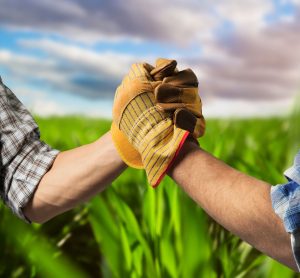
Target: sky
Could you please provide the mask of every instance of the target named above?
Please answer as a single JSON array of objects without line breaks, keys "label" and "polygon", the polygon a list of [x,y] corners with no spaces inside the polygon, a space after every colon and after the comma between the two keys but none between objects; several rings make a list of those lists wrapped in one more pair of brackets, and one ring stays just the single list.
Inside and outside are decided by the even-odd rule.
[{"label": "sky", "polygon": [[283,115],[289,113],[294,106],[300,90],[300,0],[175,0],[129,0],[125,1],[117,0],[54,1],[44,0],[2,0],[0,12],[0,75],[7,86],[21,99],[31,112],[42,116],[75,114],[110,118],[115,90],[132,63],[143,62],[154,64],[157,57],[177,59],[179,70],[190,68],[194,70],[199,80],[199,92],[204,104],[203,110],[206,117],[249,117]]}]

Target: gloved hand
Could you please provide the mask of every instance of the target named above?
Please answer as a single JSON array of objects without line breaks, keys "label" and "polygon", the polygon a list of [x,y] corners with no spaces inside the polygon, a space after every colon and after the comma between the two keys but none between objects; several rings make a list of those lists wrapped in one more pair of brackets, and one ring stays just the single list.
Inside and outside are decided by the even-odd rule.
[{"label": "gloved hand", "polygon": [[[176,63],[165,60],[156,70],[149,64],[133,64],[129,73],[123,80],[116,92],[113,111],[112,138],[124,162],[135,168],[144,168],[146,172],[150,184],[154,187],[158,185],[178,153],[189,134],[189,132],[178,127],[173,124],[173,116],[171,112],[162,110],[157,107],[154,92],[155,88],[163,82],[161,81],[155,81],[150,74],[151,70],[156,79],[161,79],[175,71]],[[159,94],[165,95],[162,87]]]},{"label": "gloved hand", "polygon": [[203,136],[205,129],[205,121],[202,112],[202,105],[198,90],[198,81],[196,76],[191,69],[187,69],[180,72],[176,71],[170,76],[163,78],[162,84],[158,85],[155,89],[155,96],[157,103],[157,107],[164,111],[173,113],[173,118],[174,124],[178,127],[189,131],[196,140],[199,137]]}]

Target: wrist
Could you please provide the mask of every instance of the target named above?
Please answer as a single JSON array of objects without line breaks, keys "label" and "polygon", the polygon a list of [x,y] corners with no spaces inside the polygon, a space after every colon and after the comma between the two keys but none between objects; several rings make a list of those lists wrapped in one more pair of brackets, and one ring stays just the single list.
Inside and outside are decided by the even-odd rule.
[{"label": "wrist", "polygon": [[195,139],[191,138],[188,138],[185,142],[183,146],[170,169],[169,169],[167,174],[172,177],[175,175],[176,169],[178,169],[181,164],[185,163],[185,161],[189,160],[189,157],[200,151],[202,151],[199,146]]},{"label": "wrist", "polygon": [[121,157],[115,146],[112,139],[111,132],[107,132],[106,134],[101,137],[93,143],[95,147],[94,149],[97,156],[96,160],[102,165],[103,163],[103,158],[105,158],[107,162],[109,162],[118,168],[123,169],[127,168],[126,164]]}]

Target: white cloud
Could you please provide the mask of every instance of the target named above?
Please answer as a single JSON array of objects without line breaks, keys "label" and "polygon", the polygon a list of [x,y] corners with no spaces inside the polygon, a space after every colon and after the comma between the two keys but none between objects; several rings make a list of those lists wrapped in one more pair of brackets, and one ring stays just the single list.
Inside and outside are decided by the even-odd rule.
[{"label": "white cloud", "polygon": [[49,40],[39,40],[35,41],[29,40],[20,42],[23,47],[30,47],[44,51],[47,57],[38,57],[18,54],[7,50],[0,50],[0,63],[9,70],[14,79],[29,83],[32,82],[41,84],[51,90],[60,93],[67,93],[84,96],[88,98],[112,98],[116,87],[121,80],[123,75],[128,71],[130,64],[137,61],[137,57],[121,53],[105,52],[100,53],[90,50]]},{"label": "white cloud", "polygon": [[43,39],[39,40],[19,40],[20,45],[27,48],[31,48],[41,50],[47,54],[47,56],[58,61],[65,61],[69,63],[75,64],[82,69],[92,70],[96,72],[105,72],[106,75],[109,75],[115,78],[116,76],[120,78],[126,71],[126,70],[137,58],[131,55],[119,53],[115,53],[110,51],[102,52],[101,53],[85,48],[48,39]]},{"label": "white cloud", "polygon": [[1,2],[0,19],[0,24],[13,28],[45,31],[68,37],[74,40],[81,40],[86,42],[125,38],[148,40],[150,38],[156,40],[167,42],[169,41],[181,44],[185,41],[191,42],[196,37],[206,37],[211,33],[211,29],[216,26],[218,19],[209,13],[209,9],[210,1],[190,1],[176,0],[172,2],[156,0],[138,2],[134,0],[122,1],[117,0],[100,2],[91,0],[82,1],[78,0],[74,1],[67,1],[54,5],[53,2],[45,0],[41,1],[31,0],[25,2],[14,0],[5,0]]},{"label": "white cloud", "polygon": [[[46,90],[39,90],[35,88],[23,86],[23,84],[19,84],[12,87],[11,88],[14,94],[19,98],[29,111],[35,115],[44,116],[53,116],[78,115],[78,114],[91,117],[111,118],[112,100],[99,100],[91,102],[78,98],[74,95],[73,99],[68,99],[69,103],[65,101],[65,96],[58,95],[54,95]],[[2,81],[6,82],[5,80]]]},{"label": "white cloud", "polygon": [[213,99],[204,104],[203,111],[204,115],[208,118],[220,117],[224,118],[250,118],[254,116],[259,117],[281,116],[288,115],[292,110],[295,105],[292,99],[283,100],[262,101],[258,101],[254,102],[242,100],[224,99]]},{"label": "white cloud", "polygon": [[266,26],[265,17],[272,9],[272,1],[270,0],[260,1],[262,0],[245,0],[241,1],[231,0],[226,1],[220,1],[216,6],[216,10],[218,14],[221,18],[229,21],[233,23],[236,29],[245,31],[245,29],[247,33],[255,33],[259,31]]},{"label": "white cloud", "polygon": [[[9,70],[15,79],[24,83],[36,83],[56,93],[67,93],[81,96],[95,100],[112,98],[115,89],[122,77],[128,70],[131,63],[138,61],[154,62],[151,54],[126,54],[122,51],[96,51],[91,44],[82,45],[74,42],[82,41],[91,43],[114,40],[121,38],[131,41],[142,40],[141,48],[147,42],[163,42],[178,59],[180,68],[187,67],[193,68],[199,77],[201,94],[208,107],[208,115],[222,107],[220,103],[231,101],[233,106],[244,108],[235,112],[237,115],[250,113],[259,114],[262,108],[263,113],[281,113],[293,101],[300,88],[300,39],[299,35],[300,21],[295,7],[295,15],[281,15],[278,21],[268,22],[266,16],[277,11],[272,0],[219,1],[173,0],[172,5],[167,1],[154,0],[137,2],[133,0],[97,2],[92,0],[82,1],[65,1],[57,5],[47,0],[33,0],[27,1],[5,0],[0,11],[0,24],[19,30],[26,29],[43,32],[45,39],[25,39],[18,41],[24,50],[37,50],[43,53],[43,57],[22,55],[9,50],[0,49],[0,63]],[[43,100],[47,111],[60,111],[61,107],[54,103]],[[70,39],[68,43],[58,41],[47,36],[48,31]],[[199,46],[199,54],[191,55],[188,51],[190,45]],[[182,49],[180,54],[174,53],[174,44]],[[290,0],[294,5],[298,4],[300,0]],[[32,106],[39,110],[41,102]],[[91,114],[97,114],[98,110],[90,109]],[[236,110],[224,109],[225,114]],[[265,110],[261,107],[271,107]],[[183,55],[185,48],[187,53]]]},{"label": "white cloud", "polygon": [[29,109],[33,113],[41,116],[62,115],[66,115],[66,109],[57,103],[53,101],[47,100],[38,99],[33,101],[30,106]]}]

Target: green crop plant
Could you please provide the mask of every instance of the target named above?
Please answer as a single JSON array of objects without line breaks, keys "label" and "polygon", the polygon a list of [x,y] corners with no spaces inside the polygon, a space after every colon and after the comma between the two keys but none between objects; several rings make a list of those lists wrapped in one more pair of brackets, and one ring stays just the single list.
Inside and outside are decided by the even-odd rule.
[{"label": "green crop plant", "polygon": [[[15,218],[5,206],[1,206],[0,231],[1,235],[0,246],[0,277],[188,277],[298,277],[292,271],[260,253],[218,225],[169,178],[165,178],[161,185],[154,190],[148,186],[144,171],[128,168],[109,188],[86,203],[42,225],[28,225]],[[273,184],[285,182],[282,172],[292,163],[293,157],[300,145],[299,114],[295,113],[290,117],[282,118],[235,120],[208,120],[206,135],[200,142],[201,147],[210,152],[230,165],[244,172]],[[97,119],[91,119],[77,116],[69,117],[37,118],[41,131],[42,139],[54,147],[63,150],[91,142],[109,130],[110,122]]]}]

